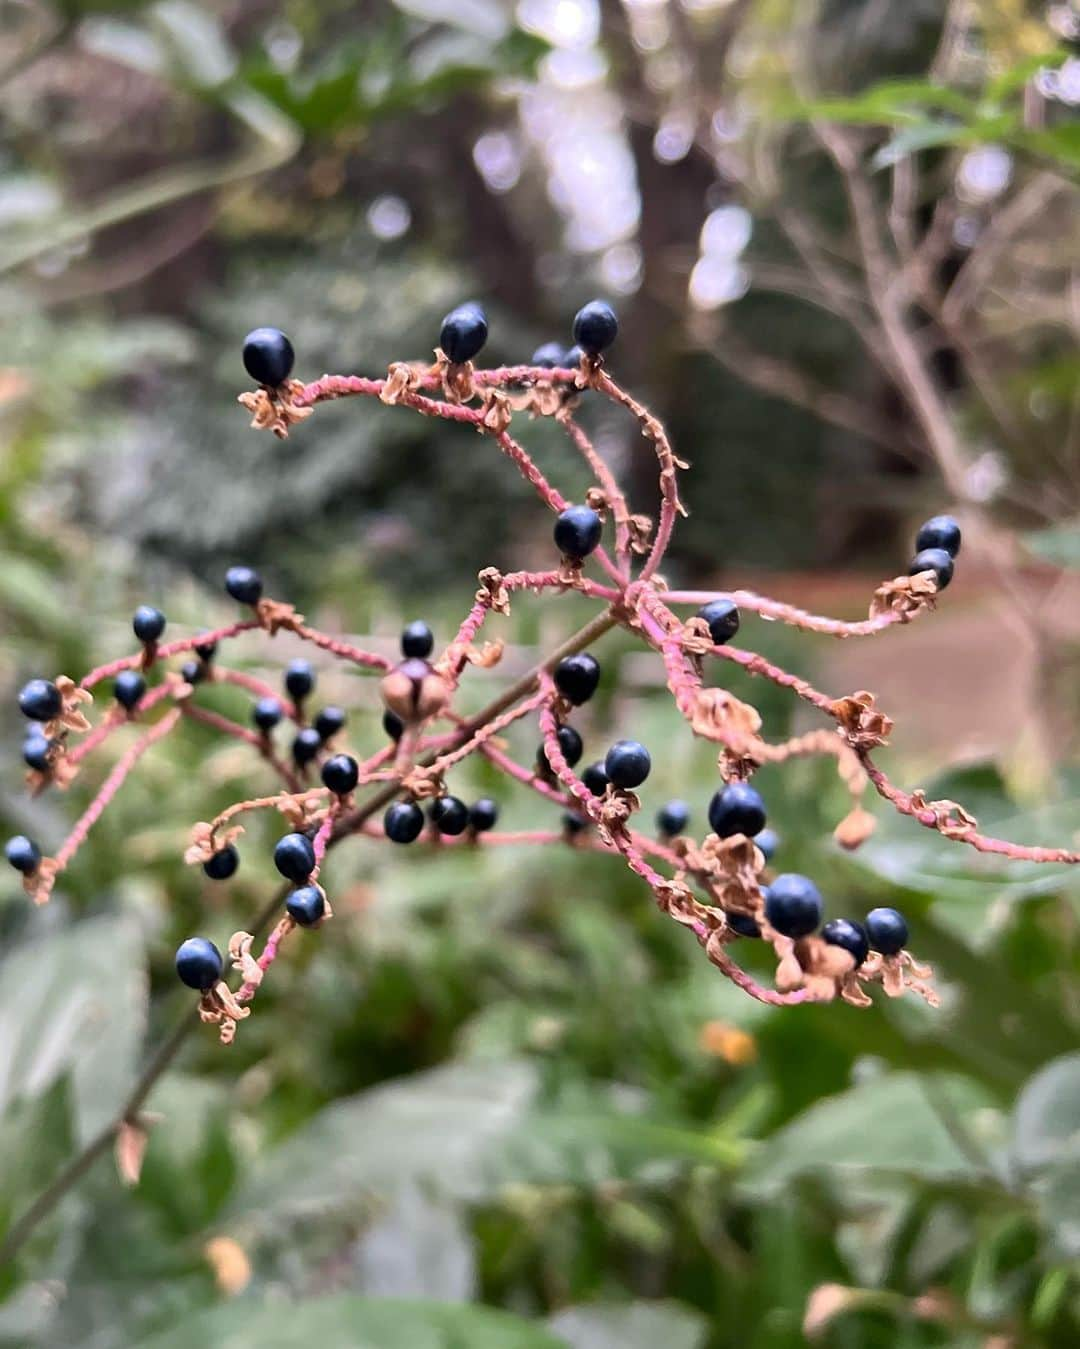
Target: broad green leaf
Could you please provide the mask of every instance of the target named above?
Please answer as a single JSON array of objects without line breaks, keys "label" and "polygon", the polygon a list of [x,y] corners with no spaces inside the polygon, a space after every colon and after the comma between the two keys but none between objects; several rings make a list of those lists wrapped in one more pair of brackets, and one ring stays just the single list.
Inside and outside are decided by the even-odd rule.
[{"label": "broad green leaf", "polygon": [[354,1249],[353,1261],[356,1273],[354,1287],[368,1296],[430,1298],[450,1302],[468,1302],[476,1293],[476,1263],[474,1243],[456,1205],[432,1202],[418,1187],[406,1187],[390,1207],[368,1227]]},{"label": "broad green leaf", "polygon": [[293,1349],[302,1344],[321,1344],[327,1349],[452,1349],[566,1349],[566,1343],[541,1326],[490,1308],[343,1295],[290,1303],[275,1299],[262,1306],[250,1299],[241,1299],[188,1319],[174,1330],[141,1342],[132,1349],[275,1349]]},{"label": "broad green leaf", "polygon": [[871,169],[878,170],[890,167],[920,150],[955,144],[968,134],[963,126],[953,121],[926,120],[903,127],[883,146],[877,150],[871,160]]},{"label": "broad green leaf", "polygon": [[1023,1171],[1034,1171],[1052,1164],[1071,1152],[1080,1162],[1080,1052],[1055,1059],[1034,1075],[1024,1087],[1014,1110],[1012,1156]]},{"label": "broad green leaf", "polygon": [[565,1309],[549,1319],[547,1326],[573,1349],[674,1349],[703,1349],[708,1333],[707,1321],[701,1313],[675,1303],[638,1301],[625,1304],[585,1304]]}]

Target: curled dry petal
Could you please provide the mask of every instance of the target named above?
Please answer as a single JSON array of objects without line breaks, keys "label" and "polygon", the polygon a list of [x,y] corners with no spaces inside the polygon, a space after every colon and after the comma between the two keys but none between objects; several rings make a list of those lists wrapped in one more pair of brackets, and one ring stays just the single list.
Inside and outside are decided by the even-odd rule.
[{"label": "curled dry petal", "polygon": [[25,892],[38,907],[47,903],[51,895],[59,869],[54,859],[43,857],[34,872],[22,877],[22,885]]},{"label": "curled dry petal", "polygon": [[935,827],[946,837],[961,838],[977,829],[978,822],[975,816],[960,804],[949,799],[927,801],[925,790],[917,789],[911,793],[911,804],[916,811],[929,811],[935,816]]},{"label": "curled dry petal", "polygon": [[382,390],[379,395],[381,401],[385,404],[396,405],[408,394],[418,390],[422,381],[422,370],[405,362],[395,362],[390,365]]},{"label": "curled dry petal", "polygon": [[648,552],[653,528],[653,521],[650,516],[643,514],[631,514],[628,519],[628,524],[630,532],[630,545],[633,552],[642,555]]},{"label": "curled dry petal", "polygon": [[237,401],[252,415],[251,427],[258,430],[270,429],[279,439],[287,438],[291,426],[312,415],[313,408],[298,405],[295,400],[304,388],[302,381],[293,379],[273,390],[263,387],[256,390],[240,394]]},{"label": "curled dry petal", "polygon": [[875,694],[865,690],[860,690],[849,696],[835,700],[830,709],[852,746],[860,750],[868,750],[887,743],[893,727],[892,720],[875,706]]},{"label": "curled dry petal", "polygon": [[255,606],[255,612],[261,627],[272,636],[281,630],[296,631],[304,624],[304,615],[297,612],[294,606],[271,598],[261,598]]},{"label": "curled dry petal", "polygon": [[602,520],[606,520],[609,504],[607,495],[602,488],[594,486],[588,489],[585,496],[585,504],[599,515]]},{"label": "curled dry petal", "polygon": [[495,612],[506,616],[510,614],[509,593],[505,585],[503,575],[497,568],[489,567],[482,570],[478,576],[480,587],[476,593],[477,602],[485,605]]},{"label": "curled dry petal", "polygon": [[190,843],[183,856],[184,864],[191,865],[201,864],[210,860],[215,854],[236,841],[244,832],[244,827],[239,825],[216,831],[213,823],[201,821],[192,826]]},{"label": "curled dry petal", "polygon": [[902,622],[908,622],[925,609],[933,609],[938,591],[936,573],[929,571],[910,576],[899,576],[883,583],[875,590],[869,611],[870,619],[876,618],[886,613],[895,613]]},{"label": "curled dry petal", "polygon": [[250,952],[254,939],[253,934],[238,930],[230,939],[228,949],[233,969],[241,973],[244,983],[258,987],[262,980],[264,972]]},{"label": "curled dry petal", "polygon": [[509,399],[503,393],[493,390],[488,393],[483,402],[481,410],[481,417],[482,425],[487,429],[498,434],[506,431],[512,422],[512,408]]},{"label": "curled dry petal", "polygon": [[118,1128],[115,1141],[115,1156],[118,1173],[123,1184],[130,1187],[136,1185],[140,1178],[143,1160],[148,1142],[148,1132],[141,1121],[130,1122],[124,1119]]}]

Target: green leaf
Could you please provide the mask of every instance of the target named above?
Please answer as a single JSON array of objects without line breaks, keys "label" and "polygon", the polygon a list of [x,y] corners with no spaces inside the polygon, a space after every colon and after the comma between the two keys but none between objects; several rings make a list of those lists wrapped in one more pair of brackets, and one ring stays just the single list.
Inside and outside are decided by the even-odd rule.
[{"label": "green leaf", "polygon": [[1080,569],[1080,522],[1069,522],[1025,534],[1023,538],[1026,547],[1036,556],[1063,568]]},{"label": "green leaf", "polygon": [[920,150],[954,144],[969,134],[966,128],[956,122],[924,121],[902,128],[883,146],[878,149],[870,161],[871,168],[875,171],[890,167]]},{"label": "green leaf", "polygon": [[548,1326],[573,1349],[656,1349],[657,1345],[669,1349],[703,1349],[708,1333],[708,1324],[701,1313],[673,1302],[636,1301],[625,1304],[586,1304],[567,1308],[549,1319]]},{"label": "green leaf", "polygon": [[276,1299],[263,1306],[245,1298],[188,1319],[173,1331],[142,1341],[135,1349],[290,1349],[305,1343],[361,1349],[566,1349],[565,1342],[538,1325],[490,1308],[341,1295],[288,1304]]},{"label": "green leaf", "polygon": [[1014,1109],[1012,1155],[1018,1166],[1025,1171],[1034,1171],[1054,1163],[1071,1152],[1080,1160],[1080,1052],[1057,1058],[1033,1075],[1024,1088]]}]

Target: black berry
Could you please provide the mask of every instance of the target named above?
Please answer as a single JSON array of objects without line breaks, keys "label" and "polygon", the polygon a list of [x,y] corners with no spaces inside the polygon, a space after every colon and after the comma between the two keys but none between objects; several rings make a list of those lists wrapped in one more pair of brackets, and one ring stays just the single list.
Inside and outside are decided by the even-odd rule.
[{"label": "black berry", "polygon": [[146,682],[141,674],[133,670],[125,670],[120,673],[115,680],[113,688],[114,696],[121,706],[128,710],[133,709],[144,695],[146,688]]},{"label": "black berry", "polygon": [[473,359],[485,344],[488,334],[488,324],[483,310],[477,302],[469,302],[455,308],[444,319],[441,328],[439,346],[452,363],[462,363]]},{"label": "black berry", "polygon": [[765,915],[770,925],[779,933],[794,939],[809,935],[820,925],[823,914],[823,902],[817,889],[807,877],[792,873],[786,873],[777,877],[765,892]]},{"label": "black berry", "polygon": [[[573,767],[580,761],[583,751],[583,743],[580,735],[572,726],[564,725],[558,728],[557,737],[560,748],[568,766]],[[537,763],[541,773],[550,773],[551,771],[543,743],[537,750]]]},{"label": "black berry", "polygon": [[383,729],[392,740],[398,741],[404,732],[405,724],[397,714],[388,709],[384,713],[382,719]]},{"label": "black berry", "polygon": [[498,808],[496,803],[488,798],[482,798],[473,804],[469,812],[469,824],[471,829],[477,832],[484,832],[493,828],[498,818]]},{"label": "black berry", "polygon": [[190,660],[183,663],[180,669],[180,674],[185,683],[193,686],[202,681],[206,673],[204,665],[199,660]]},{"label": "black berry", "polygon": [[294,350],[287,336],[277,328],[263,327],[249,332],[243,343],[243,363],[250,376],[261,384],[276,387],[288,379],[294,364]]},{"label": "black berry", "polygon": [[4,848],[5,857],[11,866],[24,875],[30,875],[36,871],[41,860],[41,852],[37,845],[25,835],[16,835],[7,841]]},{"label": "black berry", "polygon": [[858,923],[845,918],[836,918],[825,924],[821,932],[822,939],[828,944],[837,946],[849,952],[855,960],[856,968],[863,963],[869,952],[869,942],[866,930]]},{"label": "black berry", "polygon": [[580,366],[582,358],[584,354],[582,347],[577,344],[573,344],[567,351],[564,359],[566,368],[576,369]]},{"label": "black berry", "polygon": [[725,913],[728,925],[739,936],[749,938],[759,938],[761,934],[759,925],[755,919],[749,915],[730,911]]},{"label": "black berry", "polygon": [[915,544],[916,552],[921,552],[928,549],[942,549],[955,559],[961,548],[962,536],[959,524],[954,518],[948,515],[938,515],[926,521],[918,531]]},{"label": "black berry", "polygon": [[897,955],[906,946],[908,939],[908,928],[906,920],[896,909],[889,907],[879,907],[874,909],[867,915],[865,926],[870,946],[883,955],[890,956]]},{"label": "black berry", "polygon": [[232,566],[226,572],[225,587],[228,594],[240,603],[255,606],[262,596],[263,584],[261,576],[252,568],[244,566]]},{"label": "black berry", "polygon": [[[208,663],[213,659],[216,654],[218,645],[216,640],[197,642],[194,648],[196,655],[203,661]],[[203,629],[198,636],[202,636],[208,631]]]},{"label": "black berry", "polygon": [[779,847],[780,841],[778,834],[773,829],[765,828],[753,837],[753,841],[765,858],[766,862],[771,861]]},{"label": "black berry", "polygon": [[589,820],[584,816],[576,812],[567,811],[562,814],[562,822],[565,833],[570,837],[574,837],[585,831],[589,826]]},{"label": "black berry", "polygon": [[285,878],[301,884],[306,882],[316,864],[315,850],[311,841],[305,834],[293,832],[282,837],[275,846],[273,857],[276,868]]},{"label": "black berry", "polygon": [[708,626],[713,643],[722,646],[737,634],[740,624],[739,608],[729,599],[722,598],[707,603],[698,612],[697,617],[703,619]]},{"label": "black berry", "polygon": [[325,914],[325,900],[322,892],[315,884],[294,889],[287,897],[285,905],[287,914],[294,922],[303,927],[312,927],[319,923]]},{"label": "black berry", "polygon": [[163,612],[156,608],[148,605],[141,605],[135,610],[132,621],[132,627],[136,637],[143,643],[150,643],[159,640],[164,632],[166,625],[166,618]]},{"label": "black berry", "polygon": [[661,834],[671,837],[681,834],[685,831],[689,823],[690,816],[689,807],[684,801],[675,799],[668,802],[658,811],[656,818],[657,828]]},{"label": "black berry", "polygon": [[322,709],[315,718],[314,726],[321,739],[325,741],[337,734],[344,728],[347,719],[345,711],[339,707],[330,705]]},{"label": "black berry", "polygon": [[298,767],[303,767],[314,760],[322,747],[322,740],[317,730],[313,727],[305,727],[297,732],[292,744],[292,757]]},{"label": "black berry", "polygon": [[389,806],[384,815],[384,830],[387,838],[399,844],[409,844],[419,836],[423,828],[424,816],[419,806],[412,802],[395,802]]},{"label": "black berry", "polygon": [[729,837],[740,833],[752,838],[764,828],[766,821],[765,805],[759,793],[745,782],[734,782],[727,785],[713,796],[709,806],[709,823],[713,831],[721,837]]},{"label": "black berry", "polygon": [[62,699],[59,690],[53,682],[38,678],[30,680],[21,690],[18,695],[18,705],[24,715],[34,721],[48,722],[60,715],[62,708]]},{"label": "black berry", "polygon": [[554,681],[560,693],[575,705],[582,705],[590,699],[597,689],[601,673],[599,662],[587,651],[563,658],[556,666],[554,672]]},{"label": "black berry", "polygon": [[469,811],[464,802],[453,796],[447,795],[435,799],[430,808],[430,818],[440,833],[452,836],[463,834],[469,822]]},{"label": "black berry", "polygon": [[283,714],[283,707],[278,699],[271,697],[262,697],[254,704],[252,710],[252,720],[259,729],[265,732],[269,732],[281,721]]},{"label": "black berry", "polygon": [[605,758],[604,765],[609,780],[617,787],[624,789],[633,789],[645,781],[651,769],[651,758],[646,748],[638,742],[631,740],[619,740],[610,748]]},{"label": "black berry", "polygon": [[416,620],[408,624],[403,630],[401,637],[401,648],[403,656],[425,659],[431,654],[434,646],[434,636],[429,626],[421,620]]},{"label": "black berry", "polygon": [[953,558],[945,549],[929,548],[918,552],[909,566],[909,576],[928,571],[933,571],[937,577],[938,589],[942,590],[947,587],[953,577],[954,567]]},{"label": "black berry", "polygon": [[189,987],[201,991],[207,991],[222,978],[223,962],[221,954],[217,947],[206,938],[192,937],[183,942],[176,952],[175,961],[176,972],[182,982]]},{"label": "black berry", "polygon": [[235,846],[229,844],[216,852],[203,866],[204,873],[212,880],[224,880],[230,878],[236,871],[239,865],[239,854]]},{"label": "black berry", "polygon": [[585,505],[573,505],[566,508],[557,516],[553,532],[554,540],[562,555],[568,558],[580,561],[593,552],[600,542],[602,531],[602,523],[596,511]]},{"label": "black berry", "polygon": [[52,743],[35,727],[24,739],[22,747],[22,757],[27,766],[38,772],[48,772],[51,766],[50,756],[52,747]]},{"label": "black berry", "polygon": [[530,363],[533,367],[548,369],[562,367],[566,365],[566,350],[559,343],[549,342],[540,346],[533,354]]},{"label": "black berry", "polygon": [[610,782],[603,762],[599,761],[587,767],[581,775],[581,780],[591,794],[597,797],[603,797]]},{"label": "black berry", "polygon": [[323,783],[329,790],[340,796],[346,796],[355,789],[358,780],[359,768],[356,759],[347,754],[337,754],[323,762],[321,775]]},{"label": "black berry", "polygon": [[286,670],[284,678],[284,683],[288,692],[298,703],[309,695],[315,686],[315,674],[309,662],[301,658],[291,660]]},{"label": "black berry", "polygon": [[573,325],[573,335],[575,342],[588,354],[596,356],[610,346],[615,341],[618,331],[618,321],[614,311],[607,303],[601,300],[593,300],[580,309],[575,317]]}]

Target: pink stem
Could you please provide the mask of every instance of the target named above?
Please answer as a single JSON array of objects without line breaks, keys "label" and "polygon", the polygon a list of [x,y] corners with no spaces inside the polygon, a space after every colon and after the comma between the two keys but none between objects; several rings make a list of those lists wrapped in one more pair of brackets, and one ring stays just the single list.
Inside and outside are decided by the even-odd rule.
[{"label": "pink stem", "polygon": [[387,672],[395,663],[381,655],[365,651],[344,641],[322,633],[316,629],[303,625],[291,629],[301,638],[337,656],[363,667]]},{"label": "pink stem", "polygon": [[703,605],[718,598],[729,598],[741,608],[756,613],[768,619],[778,620],[801,629],[842,638],[877,634],[905,620],[897,611],[889,610],[865,620],[849,622],[817,615],[796,607],[747,591],[716,592],[692,591],[666,591],[663,596],[665,603]]},{"label": "pink stem", "polygon": [[[211,631],[176,640],[154,647],[154,661],[162,660],[200,646],[232,638],[243,632],[259,628],[261,624],[255,620],[245,620]],[[144,650],[134,655],[117,659],[88,673],[81,681],[81,687],[88,689],[105,679],[131,668],[141,668],[144,663]]]},{"label": "pink stem", "polygon": [[214,680],[243,688],[257,697],[271,698],[279,702],[286,717],[295,721],[298,714],[296,708],[289,698],[279,692],[269,684],[248,672],[215,665],[214,670]]},{"label": "pink stem", "polygon": [[255,748],[260,754],[282,778],[292,792],[300,791],[300,785],[295,775],[289,767],[274,755],[268,738],[254,732],[209,709],[202,708],[190,702],[185,702],[181,709],[186,716]]},{"label": "pink stem", "polygon": [[572,442],[589,465],[606,497],[614,518],[616,534],[616,559],[620,576],[625,584],[630,578],[630,542],[631,534],[627,504],[611,470],[599,454],[581,426],[567,413],[556,418],[564,427]]}]

